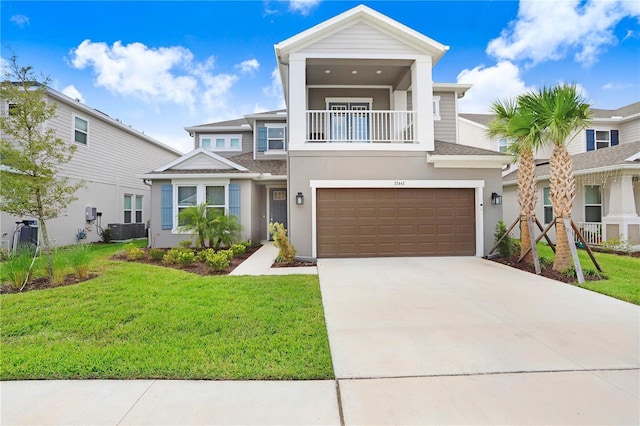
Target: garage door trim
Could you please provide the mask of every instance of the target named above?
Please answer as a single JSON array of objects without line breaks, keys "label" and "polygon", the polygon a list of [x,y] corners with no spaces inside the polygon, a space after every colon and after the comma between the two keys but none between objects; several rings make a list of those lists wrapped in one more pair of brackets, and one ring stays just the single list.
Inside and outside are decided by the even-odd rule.
[{"label": "garage door trim", "polygon": [[310,183],[312,199],[312,257],[317,258],[317,189],[320,188],[434,188],[475,188],[475,204],[476,256],[480,257],[484,254],[483,204],[483,188],[486,186],[483,180],[400,180],[311,180]]}]

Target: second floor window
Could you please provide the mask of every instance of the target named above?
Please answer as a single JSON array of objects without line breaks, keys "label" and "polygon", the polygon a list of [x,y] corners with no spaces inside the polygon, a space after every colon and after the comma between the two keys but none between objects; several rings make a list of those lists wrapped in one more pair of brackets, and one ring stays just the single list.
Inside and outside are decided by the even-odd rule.
[{"label": "second floor window", "polygon": [[84,119],[74,115],[74,141],[83,145],[87,145],[88,141],[88,121]]},{"label": "second floor window", "polygon": [[200,146],[203,148],[209,149],[213,151],[242,151],[242,135],[234,135],[222,134],[220,135],[200,135]]},{"label": "second floor window", "polygon": [[502,138],[498,140],[498,148],[499,152],[503,153],[506,152],[508,143],[508,140],[503,138]]},{"label": "second floor window", "polygon": [[604,130],[586,129],[586,145],[587,151],[592,151],[594,150],[607,148],[611,146],[615,146],[619,144],[619,131],[615,129],[609,130]]},{"label": "second floor window", "polygon": [[286,140],[287,136],[287,132],[286,125],[282,123],[270,123],[257,128],[257,147],[258,152],[266,152],[270,151],[277,152],[285,151],[287,146]]},{"label": "second floor window", "polygon": [[268,127],[268,150],[284,150],[285,142],[285,131],[284,127]]}]

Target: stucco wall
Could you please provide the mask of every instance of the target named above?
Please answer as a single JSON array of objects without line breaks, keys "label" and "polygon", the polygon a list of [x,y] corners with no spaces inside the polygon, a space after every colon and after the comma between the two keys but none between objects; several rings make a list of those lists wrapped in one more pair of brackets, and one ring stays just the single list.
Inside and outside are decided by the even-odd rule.
[{"label": "stucco wall", "polygon": [[310,152],[291,152],[290,159],[289,199],[292,200],[297,192],[302,192],[305,197],[305,203],[302,207],[290,203],[289,228],[289,235],[300,257],[312,257],[312,208],[312,191],[309,185],[310,180],[457,180],[485,180],[485,186],[483,190],[484,234],[484,246],[486,251],[491,248],[495,224],[502,218],[502,207],[490,205],[490,193],[502,191],[500,169],[437,169],[427,162],[425,153],[395,152],[329,152],[316,153]]}]

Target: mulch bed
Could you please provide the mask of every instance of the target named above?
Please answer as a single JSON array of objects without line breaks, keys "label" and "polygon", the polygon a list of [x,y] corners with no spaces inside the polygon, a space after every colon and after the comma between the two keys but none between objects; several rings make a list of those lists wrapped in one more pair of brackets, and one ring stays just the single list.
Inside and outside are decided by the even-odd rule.
[{"label": "mulch bed", "polygon": [[22,291],[19,291],[20,289],[7,284],[0,286],[0,294],[22,293],[34,290],[40,290],[73,285],[90,280],[98,276],[98,274],[89,274],[86,278],[82,279],[77,278],[75,275],[71,274],[66,276],[63,282],[59,283],[54,283],[50,281],[48,277],[40,277],[29,281]]},{"label": "mulch bed", "polygon": [[272,264],[272,267],[277,268],[301,267],[306,267],[317,266],[317,262],[313,261],[301,261],[297,260],[293,262],[295,263],[280,262],[276,262]]},{"label": "mulch bed", "polygon": [[[535,274],[535,265],[522,262],[518,262],[519,255],[514,255],[507,257],[490,258],[490,260],[500,263],[525,271]],[[552,265],[546,268],[541,265],[541,276],[563,282],[572,284],[577,283],[577,278],[568,276],[552,269]],[[596,281],[604,279],[602,276],[584,274],[585,281]]]}]

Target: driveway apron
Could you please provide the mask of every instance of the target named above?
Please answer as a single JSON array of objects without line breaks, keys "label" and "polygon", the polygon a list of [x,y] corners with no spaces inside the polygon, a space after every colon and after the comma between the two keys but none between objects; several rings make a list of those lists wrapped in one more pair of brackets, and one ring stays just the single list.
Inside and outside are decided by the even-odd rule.
[{"label": "driveway apron", "polygon": [[468,257],[441,258],[321,259],[318,263],[323,300],[334,368],[340,386],[345,424],[380,423],[465,423],[638,424],[640,420],[640,310],[638,306],[481,259]]}]

